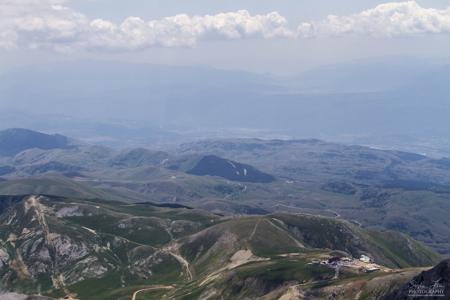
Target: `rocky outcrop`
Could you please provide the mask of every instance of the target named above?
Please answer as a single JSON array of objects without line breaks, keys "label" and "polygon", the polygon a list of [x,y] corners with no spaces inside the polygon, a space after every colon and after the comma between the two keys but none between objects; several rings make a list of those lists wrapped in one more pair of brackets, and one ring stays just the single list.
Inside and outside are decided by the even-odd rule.
[{"label": "rocky outcrop", "polygon": [[88,278],[97,278],[113,268],[112,264],[100,258],[101,254],[97,250],[101,241],[96,241],[79,233],[59,222],[51,207],[46,206],[44,197],[31,196],[11,207],[0,218],[0,225],[10,233],[8,238],[0,249],[0,268],[2,276],[2,281],[7,284],[18,284],[22,281],[37,281],[47,276],[55,288],[60,288],[66,285],[75,283]]},{"label": "rocky outcrop", "polygon": [[15,293],[0,293],[0,299],[5,300],[54,300],[56,299],[40,296],[33,296],[23,295]]}]

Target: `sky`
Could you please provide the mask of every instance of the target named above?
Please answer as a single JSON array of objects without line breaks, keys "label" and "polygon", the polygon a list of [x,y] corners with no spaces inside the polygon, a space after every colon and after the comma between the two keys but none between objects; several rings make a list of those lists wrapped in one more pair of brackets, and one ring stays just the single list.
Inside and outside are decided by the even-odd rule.
[{"label": "sky", "polygon": [[[71,0],[69,5],[83,12],[92,17],[100,17],[118,20],[131,15],[144,17],[148,19],[161,18],[182,13],[202,15],[207,14],[212,14],[229,11],[235,11],[245,9],[256,14],[262,14],[273,11],[277,11],[294,22],[306,21],[316,19],[323,18],[331,14],[345,15],[352,14],[371,8],[390,1],[376,0],[342,0],[338,1],[326,0],[316,0],[312,1],[300,0],[221,0],[214,1],[204,0],[191,0],[187,1],[179,0],[130,0],[126,1],[116,0]],[[424,7],[431,7],[441,9],[447,8],[450,4],[449,0],[420,0],[416,2]]]},{"label": "sky", "polygon": [[330,64],[336,64],[376,57],[413,57],[438,61],[449,61],[450,45],[450,0],[401,1],[393,2],[369,0],[318,0],[312,1],[290,0],[231,0],[223,1],[187,0],[126,0],[0,0],[0,71],[26,64],[43,64],[71,60],[110,60],[177,65],[203,65],[220,68],[235,69],[265,73],[290,74]]}]

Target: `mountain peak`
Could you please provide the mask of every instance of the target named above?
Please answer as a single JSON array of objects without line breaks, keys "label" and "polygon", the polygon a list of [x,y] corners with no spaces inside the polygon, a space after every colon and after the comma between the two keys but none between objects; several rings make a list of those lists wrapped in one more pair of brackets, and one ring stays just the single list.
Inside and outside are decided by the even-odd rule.
[{"label": "mountain peak", "polygon": [[0,155],[11,156],[15,155],[25,150],[36,148],[45,150],[58,149],[67,149],[70,145],[70,139],[62,135],[56,134],[51,135],[22,128],[11,128],[1,131],[0,132]]},{"label": "mountain peak", "polygon": [[261,172],[252,166],[225,159],[214,155],[206,155],[201,158],[192,169],[190,169],[187,173],[194,175],[203,176],[209,175],[210,176],[218,176],[233,181],[261,183],[267,183],[275,180],[274,176]]}]

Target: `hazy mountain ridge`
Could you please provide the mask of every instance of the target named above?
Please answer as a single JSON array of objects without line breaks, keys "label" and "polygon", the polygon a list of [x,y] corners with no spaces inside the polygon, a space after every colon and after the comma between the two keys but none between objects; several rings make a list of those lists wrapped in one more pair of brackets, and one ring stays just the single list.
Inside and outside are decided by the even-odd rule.
[{"label": "hazy mountain ridge", "polygon": [[[179,149],[179,153],[186,154],[200,152],[216,155],[250,164],[256,167],[261,167],[284,181],[283,188],[286,192],[276,196],[277,209],[295,209],[300,212],[304,211],[317,213],[325,208],[330,209],[347,219],[353,219],[365,225],[381,226],[406,232],[423,241],[437,240],[435,247],[446,253],[444,244],[448,244],[448,222],[442,211],[449,211],[449,178],[446,171],[446,160],[436,160],[420,155],[395,151],[385,151],[363,147],[328,143],[316,140],[283,141],[279,140],[270,141],[242,139],[240,140],[212,140],[182,145]],[[429,230],[425,229],[437,218],[443,222]],[[257,195],[250,192],[243,199],[249,200]],[[415,213],[407,213],[405,207],[414,207]],[[270,202],[268,195],[266,210]],[[275,198],[272,194],[272,206]],[[263,198],[261,192],[259,198]]]},{"label": "hazy mountain ridge", "polygon": [[70,142],[68,138],[64,136],[60,135],[49,135],[29,130],[15,128],[17,129],[11,129],[0,131],[0,155],[4,155],[13,156],[25,150],[35,148],[46,150],[55,149],[66,149],[70,147]]},{"label": "hazy mountain ridge", "polygon": [[[269,175],[262,173],[251,166],[225,160],[218,157],[197,156],[193,157],[174,157],[165,151],[153,151],[142,148],[127,150],[116,150],[105,147],[98,146],[80,145],[76,147],[69,147],[65,148],[55,147],[47,149],[32,144],[25,145],[10,158],[4,157],[5,165],[0,167],[1,175],[24,177],[45,174],[59,173],[73,177],[83,177],[82,173],[93,173],[105,171],[110,168],[118,170],[123,169],[133,169],[154,167],[162,169],[177,170],[193,175],[203,176],[207,175],[221,177],[234,181],[240,181],[269,182],[275,179]],[[35,136],[37,140],[50,138],[50,136],[40,134],[36,132],[23,130],[7,130],[0,132],[9,136],[2,146],[6,149],[22,140],[22,132]],[[55,135],[58,139],[69,140],[67,137]],[[180,162],[185,165],[191,165],[190,169],[181,167]],[[13,167],[7,164],[16,165]]]},{"label": "hazy mountain ridge", "polygon": [[[326,67],[288,78],[198,67],[178,67],[107,62],[77,62],[48,66],[35,66],[1,75],[0,95],[5,101],[0,108],[26,112],[28,107],[35,107],[35,113],[46,115],[59,115],[70,110],[76,117],[69,118],[72,122],[67,128],[78,128],[93,139],[115,140],[115,144],[128,134],[130,142],[168,140],[175,135],[182,136],[190,132],[198,131],[198,138],[208,130],[246,129],[250,131],[269,131],[273,134],[298,137],[320,136],[338,139],[378,136],[393,134],[411,136],[421,140],[432,135],[444,138],[448,135],[448,117],[449,112],[447,87],[449,68],[439,64],[412,59],[386,58]],[[126,126],[112,126],[108,130],[97,124],[106,124],[112,119],[119,120],[124,124],[139,124],[147,130],[131,130]],[[88,133],[82,130],[89,122],[84,120],[97,120]],[[9,121],[5,112],[4,126],[12,126],[14,120]],[[61,118],[57,124],[64,124],[68,118]],[[23,88],[20,82],[28,82],[27,89]],[[103,108],[108,107],[107,113]]]},{"label": "hazy mountain ridge", "polygon": [[[9,181],[0,183],[0,194],[44,194],[93,198],[102,198],[135,202],[151,201],[156,202],[171,202],[209,210],[221,214],[264,214],[280,211],[308,213],[347,219],[366,227],[396,230],[410,235],[444,254],[450,251],[450,235],[448,220],[450,189],[447,159],[434,159],[421,155],[395,151],[385,151],[364,147],[328,143],[318,140],[266,140],[240,139],[236,140],[210,140],[181,145],[177,150],[155,151],[144,149],[117,150],[106,147],[83,145],[68,149],[44,150],[34,149],[26,150],[13,157],[1,157],[2,164],[11,172],[2,176]],[[219,168],[208,165],[207,174],[215,176],[198,176],[190,173],[201,160],[212,155],[220,163]],[[257,175],[258,180],[254,182],[245,181],[245,169]],[[237,169],[240,175],[234,177],[225,176],[223,167],[234,176]],[[277,178],[273,182],[265,178]]]}]

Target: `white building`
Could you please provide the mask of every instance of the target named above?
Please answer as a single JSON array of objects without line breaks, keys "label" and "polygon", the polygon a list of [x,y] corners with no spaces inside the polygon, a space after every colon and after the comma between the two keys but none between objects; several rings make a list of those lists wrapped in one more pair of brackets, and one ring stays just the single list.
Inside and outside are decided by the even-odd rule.
[{"label": "white building", "polygon": [[371,258],[365,255],[361,255],[360,259],[359,259],[360,261],[365,263],[369,263],[371,262]]}]

